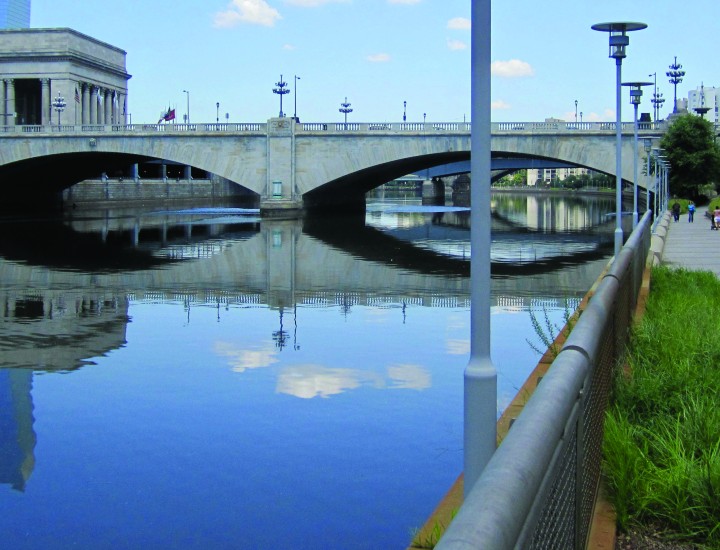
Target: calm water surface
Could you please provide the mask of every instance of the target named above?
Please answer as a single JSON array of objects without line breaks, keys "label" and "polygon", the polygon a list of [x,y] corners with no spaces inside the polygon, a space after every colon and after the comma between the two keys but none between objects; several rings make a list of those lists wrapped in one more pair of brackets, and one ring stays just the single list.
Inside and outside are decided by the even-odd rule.
[{"label": "calm water surface", "polygon": [[[0,234],[0,528],[4,548],[403,548],[462,470],[462,375],[469,356],[469,210],[460,208],[423,206],[417,201],[370,200],[366,220],[262,222],[254,212],[234,209],[73,213],[62,220],[4,220]],[[560,323],[566,303],[575,303],[595,280],[612,252],[612,228],[602,224],[613,200],[494,194],[492,349],[499,376],[499,410],[505,407],[538,359],[525,339],[536,341],[529,311]]]}]

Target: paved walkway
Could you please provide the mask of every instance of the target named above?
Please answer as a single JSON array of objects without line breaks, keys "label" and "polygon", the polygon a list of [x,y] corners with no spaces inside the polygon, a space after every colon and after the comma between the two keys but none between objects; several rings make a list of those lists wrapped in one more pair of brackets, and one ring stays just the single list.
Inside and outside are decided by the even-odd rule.
[{"label": "paved walkway", "polygon": [[704,270],[713,272],[720,278],[720,230],[710,230],[710,220],[705,215],[707,208],[702,206],[696,211],[693,223],[689,223],[687,214],[681,215],[680,220],[676,222],[670,220],[662,255],[662,263],[669,266],[682,267],[691,270]]}]

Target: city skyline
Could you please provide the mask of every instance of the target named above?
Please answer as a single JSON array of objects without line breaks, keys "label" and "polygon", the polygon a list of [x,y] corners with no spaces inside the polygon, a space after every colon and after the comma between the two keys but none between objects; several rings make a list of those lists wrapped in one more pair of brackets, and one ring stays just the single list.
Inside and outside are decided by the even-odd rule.
[{"label": "city skyline", "polygon": [[[31,21],[33,28],[68,27],[125,50],[130,75],[128,111],[134,122],[155,122],[169,108],[175,108],[180,123],[189,109],[191,122],[262,122],[279,114],[279,96],[272,91],[281,76],[291,91],[282,99],[285,116],[296,114],[304,122],[344,121],[341,105],[346,99],[353,110],[347,122],[431,121],[461,121],[470,119],[470,2],[466,0],[215,0],[197,4],[158,0],[148,3],[127,0],[121,18],[115,15],[110,2],[96,0],[92,9],[70,0],[34,0]],[[635,1],[631,7],[618,0],[580,5],[550,0],[540,7],[528,0],[519,0],[511,4],[493,3],[493,117],[494,121],[535,121],[553,117],[567,120],[602,121],[615,119],[615,62],[608,57],[608,36],[589,29],[594,23],[610,21],[640,21],[649,27],[631,34],[623,69],[623,81],[653,81],[652,73],[657,73],[658,90],[664,98],[660,119],[672,112],[673,90],[665,73],[676,55],[687,75],[678,87],[678,99],[700,85],[715,86],[720,63],[709,48],[713,37],[712,19],[696,16],[704,10],[712,14],[712,0],[699,0],[692,13],[678,10],[669,1]],[[639,111],[652,113],[652,85],[645,88]],[[633,120],[627,90],[623,90],[622,119]],[[674,40],[682,31],[694,39]]]}]

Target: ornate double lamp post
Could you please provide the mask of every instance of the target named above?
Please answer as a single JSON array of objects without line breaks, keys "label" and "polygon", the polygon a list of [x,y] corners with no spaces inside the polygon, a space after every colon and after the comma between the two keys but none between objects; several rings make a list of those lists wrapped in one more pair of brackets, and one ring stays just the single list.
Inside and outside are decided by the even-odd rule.
[{"label": "ornate double lamp post", "polygon": [[283,112],[282,99],[283,95],[287,94],[291,91],[287,87],[287,83],[283,81],[282,75],[281,73],[280,80],[276,84],[276,88],[273,88],[273,93],[280,95],[280,108],[279,117],[282,118],[285,116]]},{"label": "ornate double lamp post", "polygon": [[637,205],[638,197],[638,113],[638,108],[641,101],[642,93],[642,87],[653,84],[650,82],[628,82],[621,85],[630,87],[630,101],[634,108],[634,172],[633,195],[633,229],[637,226],[638,218],[638,209]]},{"label": "ornate double lamp post", "polygon": [[674,96],[673,113],[677,113],[677,85],[682,82],[683,78],[685,75],[685,71],[682,70],[682,65],[677,63],[677,57],[675,55],[673,65],[672,63],[669,67],[670,70],[665,75],[669,77],[669,81],[674,87]]},{"label": "ornate double lamp post", "polygon": [[665,101],[662,93],[658,93],[657,89],[657,85],[656,72],[648,75],[654,77],[654,90],[653,97],[651,101],[654,107],[654,121],[657,122],[659,117],[659,112],[662,105]]},{"label": "ornate double lamp post", "polygon": [[63,110],[64,110],[66,106],[66,102],[63,96],[61,96],[59,92],[57,96],[52,103],[53,108],[57,111],[58,115],[58,128],[61,124],[61,114]]},{"label": "ornate double lamp post", "polygon": [[615,258],[618,257],[623,241],[623,235],[621,219],[622,213],[622,168],[621,149],[622,145],[621,124],[621,73],[622,59],[626,57],[626,48],[629,44],[628,32],[645,29],[647,25],[643,23],[631,22],[612,22],[595,24],[591,27],[594,31],[609,32],[609,57],[616,59],[616,226],[614,238],[614,248]]},{"label": "ornate double lamp post", "polygon": [[338,111],[344,114],[344,121],[345,129],[347,129],[347,117],[348,113],[354,112],[352,108],[350,108],[351,103],[347,102],[347,97],[345,97],[345,102],[341,103],[341,107]]}]

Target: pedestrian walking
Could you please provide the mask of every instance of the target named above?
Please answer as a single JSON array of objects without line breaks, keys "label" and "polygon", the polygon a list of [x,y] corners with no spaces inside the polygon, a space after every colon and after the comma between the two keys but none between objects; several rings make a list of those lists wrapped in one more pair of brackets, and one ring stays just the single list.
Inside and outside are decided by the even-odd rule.
[{"label": "pedestrian walking", "polygon": [[695,208],[694,202],[691,201],[688,205],[688,220],[689,224],[694,222],[694,218]]},{"label": "pedestrian walking", "polygon": [[716,231],[720,226],[720,203],[718,203],[715,208],[713,214],[713,219],[715,226]]},{"label": "pedestrian walking", "polygon": [[680,204],[676,201],[675,201],[672,206],[672,212],[675,223],[679,221],[680,213],[680,208],[681,210]]}]

